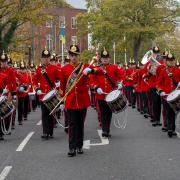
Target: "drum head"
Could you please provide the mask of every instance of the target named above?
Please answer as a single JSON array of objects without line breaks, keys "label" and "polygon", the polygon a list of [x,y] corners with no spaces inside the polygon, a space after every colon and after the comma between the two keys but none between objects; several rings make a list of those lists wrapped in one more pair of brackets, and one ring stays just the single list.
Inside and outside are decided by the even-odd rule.
[{"label": "drum head", "polygon": [[167,96],[167,102],[171,102],[176,100],[180,95],[180,90],[176,90],[172,92]]},{"label": "drum head", "polygon": [[44,97],[42,101],[46,101],[50,99],[56,95],[57,94],[56,90],[51,90],[53,91],[48,92]]},{"label": "drum head", "polygon": [[114,100],[118,98],[121,93],[121,91],[119,90],[114,90],[108,94],[105,99],[107,103],[108,102],[112,102]]}]

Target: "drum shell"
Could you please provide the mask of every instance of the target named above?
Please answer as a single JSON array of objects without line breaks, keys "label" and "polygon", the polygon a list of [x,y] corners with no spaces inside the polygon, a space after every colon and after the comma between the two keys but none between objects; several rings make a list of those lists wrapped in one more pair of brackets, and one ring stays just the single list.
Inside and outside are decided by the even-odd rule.
[{"label": "drum shell", "polygon": [[111,101],[106,101],[108,105],[112,111],[112,112],[116,114],[125,110],[127,106],[127,99],[123,93],[121,92],[117,98]]},{"label": "drum shell", "polygon": [[13,111],[14,109],[14,107],[11,101],[10,103],[7,99],[8,98],[3,98],[0,102],[0,116],[1,118],[5,118],[9,116]]}]

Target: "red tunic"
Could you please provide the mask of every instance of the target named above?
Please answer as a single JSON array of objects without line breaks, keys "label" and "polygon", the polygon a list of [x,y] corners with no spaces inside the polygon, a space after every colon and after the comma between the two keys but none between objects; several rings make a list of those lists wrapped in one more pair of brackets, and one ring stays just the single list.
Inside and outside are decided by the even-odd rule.
[{"label": "red tunic", "polygon": [[[176,85],[175,85],[170,77],[169,77],[165,67],[163,68],[162,68],[159,75],[158,74],[157,86],[156,86],[159,91],[161,90],[165,92],[167,94],[171,93],[172,91],[176,89]],[[176,83],[179,83],[180,81],[180,69],[176,67],[171,68],[169,67],[167,68],[168,70],[172,75],[172,77]]]},{"label": "red tunic", "polygon": [[[46,94],[50,91],[52,90],[52,89],[45,78],[41,72],[41,68],[37,68],[34,76],[33,77],[33,82],[36,90],[38,88],[45,94],[43,94],[39,96],[40,100],[42,100],[45,95]],[[47,65],[49,66],[45,66],[42,68],[46,71],[49,78],[52,83],[53,83],[55,89],[55,81],[59,81],[60,79],[60,72],[56,66],[51,64]]]},{"label": "red tunic", "polygon": [[7,75],[8,81],[8,88],[7,89],[11,92],[16,92],[16,78],[15,71],[11,68],[0,68],[0,73],[2,73],[6,75]]},{"label": "red tunic", "polygon": [[134,68],[130,68],[126,70],[126,75],[125,79],[123,83],[126,87],[129,86],[133,86],[135,84],[134,80],[134,76],[137,70]]},{"label": "red tunic", "polygon": [[[84,109],[90,106],[90,99],[88,91],[89,90],[88,77],[88,76],[83,75],[82,77],[69,93],[64,102],[66,110],[67,109]],[[67,64],[61,68],[61,73],[60,86],[61,96],[64,96],[66,88],[66,84],[68,80],[69,77],[73,71],[77,66],[74,67],[72,64]],[[88,68],[88,64],[85,64],[83,68],[84,70],[87,66]]]},{"label": "red tunic", "polygon": [[[114,88],[111,84],[109,80],[104,76],[103,70],[104,69],[111,80],[116,87],[117,85],[117,83],[122,81],[124,78],[124,73],[121,73],[117,66],[113,64],[109,64],[105,66],[104,67],[104,68],[97,67],[97,71],[96,71],[94,79],[95,79],[95,85],[100,88],[101,88],[103,92],[108,93],[110,93]],[[96,94],[96,98],[100,100],[104,100],[106,95],[103,94],[103,95]]]}]

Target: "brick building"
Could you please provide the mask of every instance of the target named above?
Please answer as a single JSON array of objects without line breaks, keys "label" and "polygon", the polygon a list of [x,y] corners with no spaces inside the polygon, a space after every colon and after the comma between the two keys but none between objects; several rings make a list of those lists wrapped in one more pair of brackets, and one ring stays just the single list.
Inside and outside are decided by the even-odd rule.
[{"label": "brick building", "polygon": [[58,55],[62,56],[62,43],[60,39],[60,32],[63,28],[64,29],[65,35],[65,44],[64,49],[65,55],[71,43],[72,44],[78,44],[81,52],[86,49],[88,48],[88,36],[87,36],[80,38],[77,36],[78,30],[77,24],[77,20],[76,16],[80,13],[86,13],[86,10],[82,9],[68,8],[55,8],[51,9],[46,10],[49,16],[48,20],[43,25],[36,27],[38,26],[32,26],[31,31],[32,34],[34,38],[32,40],[31,48],[32,56],[31,54],[32,60],[36,63],[38,63],[40,59],[42,48],[43,50],[45,46],[51,51],[55,51]]}]

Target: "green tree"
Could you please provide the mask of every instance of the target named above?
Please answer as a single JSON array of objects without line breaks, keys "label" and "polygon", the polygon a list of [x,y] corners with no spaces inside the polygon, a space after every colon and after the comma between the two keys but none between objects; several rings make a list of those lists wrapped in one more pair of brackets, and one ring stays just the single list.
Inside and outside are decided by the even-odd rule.
[{"label": "green tree", "polygon": [[158,37],[162,37],[169,32],[173,32],[176,26],[176,20],[178,13],[179,9],[178,4],[175,0],[130,0],[126,1],[122,0],[87,0],[89,9],[89,13],[80,15],[78,21],[81,28],[80,35],[84,35],[86,33],[92,33],[94,43],[95,42],[100,42],[104,46],[108,47],[112,52],[112,45],[115,40],[117,47],[117,51],[121,53],[123,58],[124,49],[126,48],[128,55],[132,57],[137,61],[142,54],[142,48],[144,53],[151,46],[153,41]]},{"label": "green tree", "polygon": [[53,1],[45,0],[35,0],[37,1],[31,0],[15,0],[11,1],[7,0],[0,0],[0,51],[5,50],[5,52],[8,48],[8,47],[12,42],[15,35],[15,32],[21,27],[26,25],[26,23],[39,24],[43,22],[47,17],[46,13],[45,13],[44,9],[56,6],[60,7],[65,6],[70,6],[63,0],[51,0]]}]

